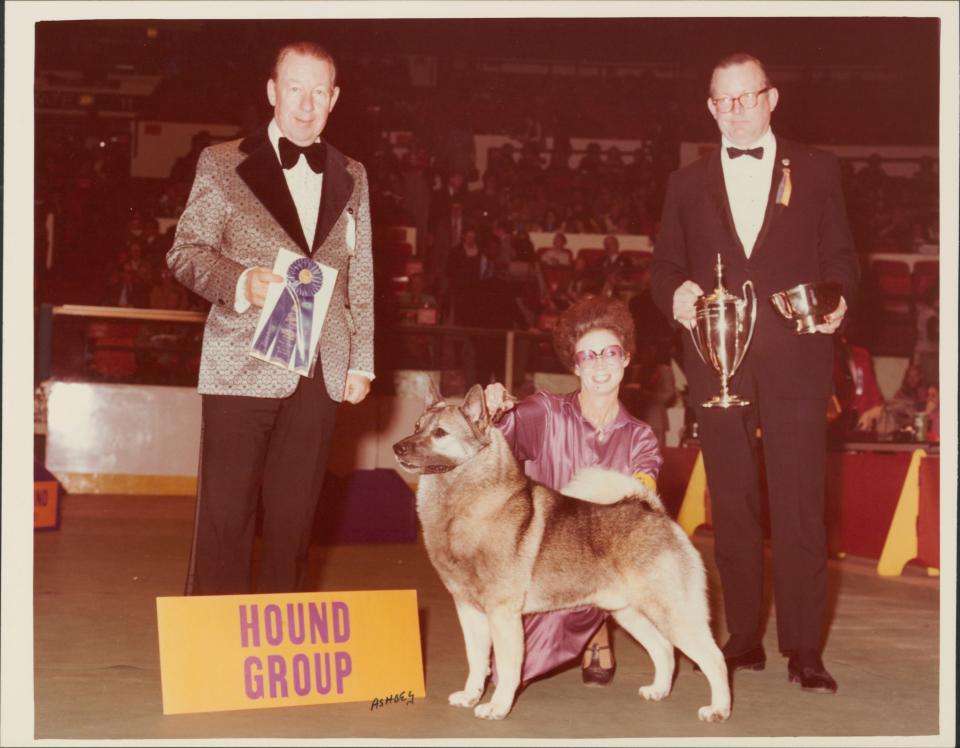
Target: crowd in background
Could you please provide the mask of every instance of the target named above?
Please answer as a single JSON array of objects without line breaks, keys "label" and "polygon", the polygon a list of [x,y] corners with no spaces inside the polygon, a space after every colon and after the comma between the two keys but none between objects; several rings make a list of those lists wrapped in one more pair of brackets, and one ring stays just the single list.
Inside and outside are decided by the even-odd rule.
[{"label": "crowd in background", "polygon": [[[679,165],[678,122],[685,114],[670,106],[642,109],[660,82],[648,77],[569,87],[559,77],[532,89],[527,78],[505,76],[526,85],[475,85],[458,97],[448,88],[410,90],[392,97],[383,82],[364,91],[364,117],[341,148],[365,163],[370,180],[378,290],[377,305],[381,325],[408,319],[499,330],[548,331],[559,312],[585,293],[617,294],[631,302],[644,334],[636,373],[649,397],[671,403],[669,360],[675,352],[671,329],[646,296],[645,257],[619,249],[618,235],[646,235],[655,242],[667,175]],[[36,301],[203,311],[208,304],[173,281],[165,263],[178,216],[186,203],[200,151],[213,142],[208,133],[199,132],[163,181],[131,179],[129,136],[89,137],[41,123],[37,130],[35,283]],[[842,161],[845,197],[859,252],[936,252],[938,243],[938,176],[934,160],[923,159],[913,177],[893,177],[885,171],[878,155],[865,162]],[[917,301],[918,361],[926,355],[922,374],[932,385],[935,370],[938,293]],[[502,344],[494,337],[456,352],[476,382],[495,375],[503,364]],[[390,253],[389,226],[416,227],[414,279]],[[568,250],[568,234],[602,234],[605,254],[589,262]],[[596,138],[628,138],[639,144],[629,152],[593,143],[575,153],[570,139],[586,135]],[[511,142],[488,151],[481,172],[474,135],[510,135]],[[451,356],[423,338],[410,344],[441,367]],[[870,321],[872,296],[868,276],[859,318]],[[530,232],[549,232],[551,247],[534,246]],[[240,133],[258,124],[256,115],[245,109]],[[869,346],[852,322],[852,344]],[[414,318],[404,311],[434,309],[434,316]]]}]

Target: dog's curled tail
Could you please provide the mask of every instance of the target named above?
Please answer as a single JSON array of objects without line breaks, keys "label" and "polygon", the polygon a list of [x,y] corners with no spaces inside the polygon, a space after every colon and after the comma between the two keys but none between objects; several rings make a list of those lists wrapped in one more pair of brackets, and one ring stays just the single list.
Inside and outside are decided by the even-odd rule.
[{"label": "dog's curled tail", "polygon": [[586,467],[578,471],[571,480],[560,492],[564,495],[598,504],[613,504],[628,498],[645,501],[655,510],[663,511],[664,507],[658,495],[645,483],[638,479],[618,472],[596,467]]}]

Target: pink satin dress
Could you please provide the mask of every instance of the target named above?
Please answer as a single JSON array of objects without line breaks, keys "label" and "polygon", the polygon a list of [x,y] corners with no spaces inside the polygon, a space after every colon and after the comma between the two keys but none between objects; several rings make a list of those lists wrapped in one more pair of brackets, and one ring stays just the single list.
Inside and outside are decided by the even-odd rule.
[{"label": "pink satin dress", "polygon": [[[650,426],[629,414],[621,402],[617,418],[599,432],[582,414],[577,392],[564,395],[537,392],[519,403],[504,415],[498,425],[518,459],[523,461],[528,476],[554,489],[562,489],[582,467],[596,466],[632,475],[641,471],[656,480],[663,460],[656,437]],[[526,683],[578,659],[586,645],[607,618],[607,613],[595,606],[524,615],[525,651],[521,680]],[[496,679],[496,663],[492,662],[494,683]]]}]

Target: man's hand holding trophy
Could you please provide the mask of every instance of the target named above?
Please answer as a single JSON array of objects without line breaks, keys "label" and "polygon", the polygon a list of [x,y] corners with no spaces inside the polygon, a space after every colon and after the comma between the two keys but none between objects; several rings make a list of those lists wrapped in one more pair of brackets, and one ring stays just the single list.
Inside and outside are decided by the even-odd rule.
[{"label": "man's hand holding trophy", "polygon": [[[703,407],[726,408],[749,405],[749,401],[729,392],[729,382],[743,361],[751,342],[756,321],[756,295],[751,280],[743,284],[743,299],[731,293],[723,285],[723,264],[718,253],[716,268],[716,288],[712,294],[704,295],[698,284],[688,281],[678,288],[674,298],[674,318],[689,329],[695,347],[701,359],[721,377],[721,393],[702,403]],[[773,294],[768,298],[783,318],[795,323],[795,333],[799,335],[819,332],[829,334],[837,329],[846,311],[846,306],[839,283],[826,281],[801,284]]]}]

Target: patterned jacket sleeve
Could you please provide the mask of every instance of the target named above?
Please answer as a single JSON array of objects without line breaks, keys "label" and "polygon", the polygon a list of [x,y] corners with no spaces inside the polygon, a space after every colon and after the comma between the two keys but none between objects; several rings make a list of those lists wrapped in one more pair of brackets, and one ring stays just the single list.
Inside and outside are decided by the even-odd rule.
[{"label": "patterned jacket sleeve", "polygon": [[230,208],[221,188],[220,168],[211,149],[205,149],[201,154],[198,162],[196,176],[187,204],[179,220],[173,244],[166,257],[168,265],[179,282],[213,304],[233,307],[239,277],[246,268],[222,252],[221,245],[224,229],[230,216]]},{"label": "patterned jacket sleeve", "polygon": [[356,248],[349,267],[348,290],[350,312],[353,322],[351,333],[351,350],[348,368],[355,371],[374,372],[374,286],[372,252],[372,233],[369,203],[369,191],[366,170],[359,164],[360,171],[358,183],[359,201],[356,230]]}]

